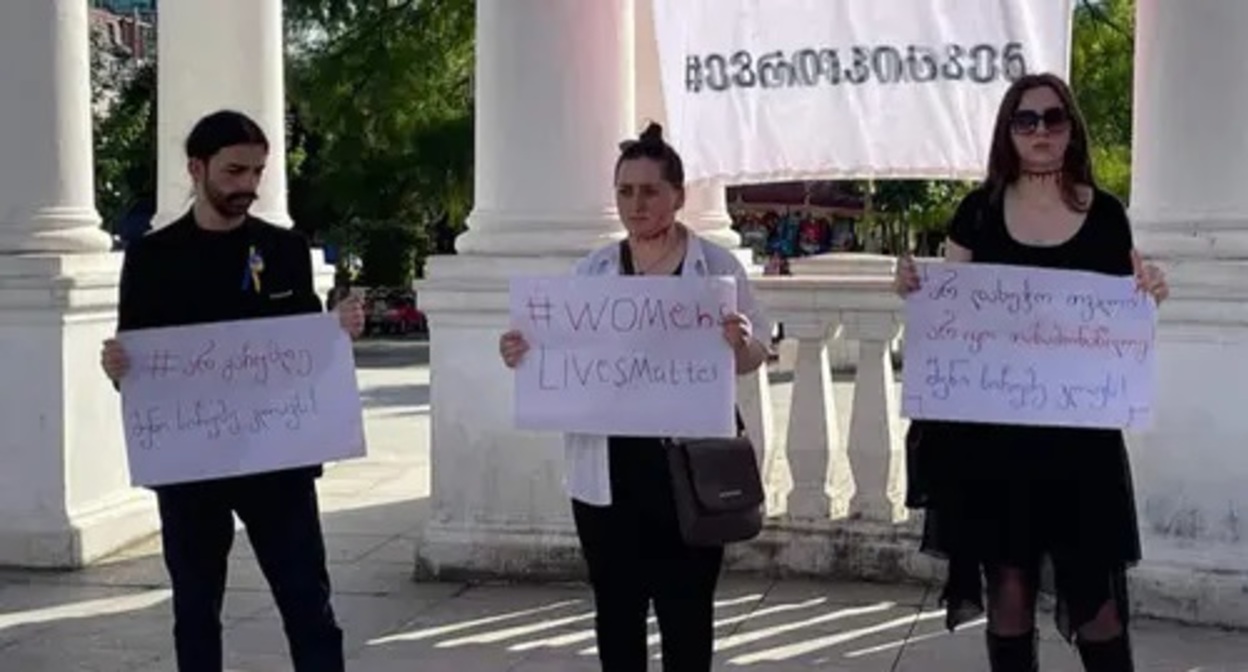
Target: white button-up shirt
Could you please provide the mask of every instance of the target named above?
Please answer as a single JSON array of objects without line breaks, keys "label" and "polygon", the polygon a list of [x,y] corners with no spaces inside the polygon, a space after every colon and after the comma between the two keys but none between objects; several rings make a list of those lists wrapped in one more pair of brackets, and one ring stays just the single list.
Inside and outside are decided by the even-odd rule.
[{"label": "white button-up shirt", "polygon": [[[570,497],[589,505],[606,506],[612,503],[607,436],[568,432],[565,436],[565,486]],[[713,277],[732,276],[736,278],[737,300],[737,311],[750,320],[755,338],[770,338],[771,328],[755,299],[744,268],[733,252],[701,238],[688,229],[688,239],[681,274]],[[620,273],[619,243],[613,243],[589,254],[576,265],[574,273],[578,275],[611,275]]]}]

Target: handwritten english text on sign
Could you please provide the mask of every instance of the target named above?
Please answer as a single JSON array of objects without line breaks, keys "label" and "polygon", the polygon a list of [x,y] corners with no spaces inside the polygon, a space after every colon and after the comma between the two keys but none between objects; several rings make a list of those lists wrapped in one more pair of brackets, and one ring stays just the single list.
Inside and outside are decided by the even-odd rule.
[{"label": "handwritten english text on sign", "polygon": [[984,264],[920,263],[923,286],[906,300],[906,317],[903,415],[913,418],[1016,424],[1141,429],[1150,423],[1154,381],[1156,305],[1152,298],[1138,291],[1133,278],[1083,272]]},{"label": "handwritten english text on sign", "polygon": [[510,289],[511,324],[524,335],[531,349],[516,372],[515,404],[517,427],[524,429],[611,435],[689,437],[732,436],[735,432],[735,367],[733,355],[722,335],[721,317],[737,309],[734,278],[622,277],[560,276],[512,279]]},{"label": "handwritten english text on sign", "polygon": [[684,155],[688,179],[747,182],[842,178],[980,178],[986,161],[997,107],[1007,87],[1027,72],[1067,73],[1073,0],[924,0],[920,2],[862,2],[818,0],[654,0],[654,23],[667,128]]},{"label": "handwritten english text on sign", "polygon": [[365,452],[362,415],[351,344],[334,315],[321,314],[125,332],[118,336],[132,364],[122,383],[123,414],[132,484],[152,486],[265,472],[363,456]]}]

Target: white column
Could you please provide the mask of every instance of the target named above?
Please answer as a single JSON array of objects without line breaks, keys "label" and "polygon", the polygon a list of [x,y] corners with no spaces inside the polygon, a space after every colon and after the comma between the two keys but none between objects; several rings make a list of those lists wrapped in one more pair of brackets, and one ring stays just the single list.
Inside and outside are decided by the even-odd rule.
[{"label": "white column", "polygon": [[588,3],[575,0],[547,0],[537,4],[484,0],[477,4],[475,205],[465,233],[455,242],[459,254],[538,256],[588,251],[620,232],[619,216],[614,205],[613,171],[619,142],[633,135],[633,33],[632,0],[610,0]]},{"label": "white column", "polygon": [[[1131,451],[1145,552],[1139,599],[1144,613],[1164,613],[1174,604],[1192,604],[1197,613],[1210,614],[1221,608],[1203,598],[1217,594],[1216,586],[1238,591],[1248,573],[1248,453],[1243,448],[1248,426],[1243,400],[1248,399],[1248,185],[1248,68],[1248,42],[1242,35],[1248,20],[1248,4],[1240,0],[1137,0],[1134,155],[1131,212],[1140,252],[1159,261],[1170,277],[1173,297],[1161,308],[1157,350],[1158,368],[1153,428],[1132,437]],[[1226,621],[1248,622],[1248,605],[1241,599],[1234,615],[1218,612]]]},{"label": "white column", "polygon": [[97,252],[111,249],[110,237],[99,229],[100,220],[94,202],[88,15],[83,2],[60,0],[42,0],[38,2],[0,2],[0,91],[0,161],[4,167],[0,177],[0,250],[7,252]]},{"label": "white column", "polygon": [[111,252],[108,236],[99,231],[93,193],[87,4],[79,0],[0,3],[0,150],[0,336],[0,367],[10,382],[0,401],[0,424],[5,432],[0,448],[0,565],[76,568],[156,530],[149,494],[129,488],[117,395],[103,377],[98,364],[100,343],[114,330],[119,257]]},{"label": "white column", "polygon": [[1140,241],[1148,251],[1168,256],[1206,258],[1248,258],[1248,189],[1243,188],[1248,175],[1248,135],[1239,121],[1248,117],[1248,74],[1244,69],[1248,48],[1241,31],[1248,22],[1248,4],[1234,0],[1192,0],[1178,4],[1155,0],[1138,0],[1137,7],[1133,159],[1131,204]]},{"label": "white column", "polygon": [[[659,53],[653,15],[653,0],[636,0],[636,17],[637,25],[635,35],[637,115],[638,119],[634,137],[650,122],[665,124],[666,114],[661,79]],[[740,236],[731,228],[732,222],[727,209],[726,185],[718,181],[706,181],[688,184],[685,207],[681,215],[682,221],[705,238],[729,249],[740,248]],[[748,251],[744,261],[750,261]]]},{"label": "white column", "polygon": [[572,574],[582,569],[565,493],[562,436],[518,431],[513,428],[514,376],[500,362],[497,339],[508,326],[508,279],[515,275],[568,273],[576,258],[622,234],[614,202],[613,171],[620,141],[634,135],[633,0],[545,0],[541,2],[477,0],[475,208],[467,232],[457,240],[458,255],[430,258],[426,279],[417,284],[419,302],[431,322],[431,522],[422,534],[417,572],[446,577],[473,573]]},{"label": "white column", "polygon": [[683,221],[705,238],[731,250],[737,251],[748,268],[753,266],[752,251],[741,248],[741,237],[732,227],[733,223],[727,208],[726,186],[720,181],[692,183],[687,189],[686,202],[683,214]]},{"label": "white column", "polygon": [[270,150],[258,200],[251,209],[254,215],[278,225],[291,226],[287,205],[286,146],[282,0],[161,0],[158,35],[158,203],[154,226],[159,227],[183,215],[191,205],[192,191],[184,145],[187,136],[199,118],[221,109],[233,109],[254,118],[268,137]]}]

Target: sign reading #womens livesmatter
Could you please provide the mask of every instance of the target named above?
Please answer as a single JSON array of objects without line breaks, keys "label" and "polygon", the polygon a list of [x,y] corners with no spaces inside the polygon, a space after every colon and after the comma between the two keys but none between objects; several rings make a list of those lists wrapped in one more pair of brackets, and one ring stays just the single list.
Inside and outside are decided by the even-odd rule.
[{"label": "sign reading #womens livesmatter", "polygon": [[514,278],[510,285],[511,325],[522,333],[531,348],[515,372],[515,424],[522,429],[614,435],[686,437],[718,437],[735,435],[735,366],[733,354],[722,334],[721,317],[736,310],[736,291],[734,278],[630,277],[561,276]]},{"label": "sign reading #womens livesmatter", "polygon": [[918,265],[923,287],[907,299],[903,389],[903,415],[912,418],[1033,425],[1142,429],[1151,421],[1154,392],[1156,305],[1152,297],[1137,290],[1135,279],[1094,273],[984,264],[930,263]]},{"label": "sign reading #womens livesmatter", "polygon": [[125,332],[118,336],[130,360],[130,370],[121,383],[124,425],[132,484],[151,486],[259,473],[365,456],[366,450],[362,413],[351,342],[334,314],[315,314]]}]

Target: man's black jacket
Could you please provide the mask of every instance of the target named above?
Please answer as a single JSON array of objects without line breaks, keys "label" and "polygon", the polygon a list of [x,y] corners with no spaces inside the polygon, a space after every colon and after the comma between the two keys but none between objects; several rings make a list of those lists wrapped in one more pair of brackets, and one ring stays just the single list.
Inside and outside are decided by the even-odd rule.
[{"label": "man's black jacket", "polygon": [[[131,243],[126,251],[120,286],[118,331],[322,312],[322,304],[314,289],[310,247],[302,234],[250,217],[237,229],[227,232],[213,232],[199,228],[190,212],[182,218]],[[253,248],[263,262],[258,289],[245,281],[251,270],[250,256]]]}]

